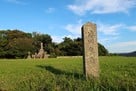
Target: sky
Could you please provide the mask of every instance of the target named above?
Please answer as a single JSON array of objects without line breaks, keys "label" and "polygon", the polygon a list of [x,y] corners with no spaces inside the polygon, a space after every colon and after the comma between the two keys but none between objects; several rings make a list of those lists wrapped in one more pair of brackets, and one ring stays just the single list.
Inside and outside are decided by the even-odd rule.
[{"label": "sky", "polygon": [[64,37],[69,37],[73,39],[79,37],[81,37],[81,26],[87,22],[91,22],[96,24],[97,26],[97,36],[98,42],[105,46],[107,50],[111,53],[116,53],[129,52],[136,51],[136,0],[0,0],[0,30],[14,29],[18,29],[22,31],[31,33],[34,32],[49,34],[52,38],[54,42],[62,42]]}]

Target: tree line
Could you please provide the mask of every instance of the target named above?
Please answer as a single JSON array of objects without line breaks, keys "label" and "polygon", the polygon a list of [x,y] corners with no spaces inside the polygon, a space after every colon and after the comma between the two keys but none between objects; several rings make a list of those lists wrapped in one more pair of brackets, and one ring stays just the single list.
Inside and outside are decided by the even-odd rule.
[{"label": "tree line", "polygon": [[[0,58],[26,58],[27,56],[29,51],[34,54],[34,53],[39,51],[40,47],[40,43],[43,42],[44,46],[44,50],[47,51],[48,54],[50,54],[50,57],[63,56],[78,56],[83,55],[82,43],[82,39],[81,38],[77,38],[73,39],[66,37],[62,39],[64,40],[60,43],[57,43],[53,42],[51,36],[47,34],[41,34],[36,32],[30,33],[26,33],[22,31],[18,30],[0,30]],[[107,50],[102,44],[98,43],[98,48],[99,56],[103,56],[108,55],[108,51]]]}]

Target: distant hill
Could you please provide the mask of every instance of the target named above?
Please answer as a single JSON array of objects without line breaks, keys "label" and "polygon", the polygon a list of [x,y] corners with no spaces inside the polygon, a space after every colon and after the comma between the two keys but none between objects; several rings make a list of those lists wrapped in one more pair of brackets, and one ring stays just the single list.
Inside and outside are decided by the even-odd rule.
[{"label": "distant hill", "polygon": [[119,53],[118,55],[122,56],[135,57],[136,55],[136,51],[128,53]]}]

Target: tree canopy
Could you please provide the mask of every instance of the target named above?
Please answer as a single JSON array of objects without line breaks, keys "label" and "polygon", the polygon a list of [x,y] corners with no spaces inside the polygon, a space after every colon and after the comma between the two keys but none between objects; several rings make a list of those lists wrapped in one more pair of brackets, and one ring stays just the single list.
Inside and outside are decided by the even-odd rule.
[{"label": "tree canopy", "polygon": [[[26,33],[22,31],[18,30],[1,30],[0,33],[0,58],[26,58],[28,54],[26,54],[30,51],[32,53],[38,52],[40,48],[40,43],[42,42],[44,45],[44,50],[51,55],[60,56],[78,56],[83,55],[82,43],[82,39],[80,38],[73,39],[66,37],[62,39],[64,40],[60,43],[56,43],[52,42],[52,39],[50,35],[46,34],[42,34],[34,32],[32,33]],[[102,44],[98,43],[99,56],[104,56],[108,54],[108,52],[107,50]]]}]

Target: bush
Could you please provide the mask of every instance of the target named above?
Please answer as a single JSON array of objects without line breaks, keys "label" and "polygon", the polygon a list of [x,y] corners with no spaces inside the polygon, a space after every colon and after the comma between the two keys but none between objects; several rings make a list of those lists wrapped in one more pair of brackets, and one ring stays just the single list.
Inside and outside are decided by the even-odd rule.
[{"label": "bush", "polygon": [[50,58],[57,58],[57,55],[55,53],[51,53],[49,57]]}]

